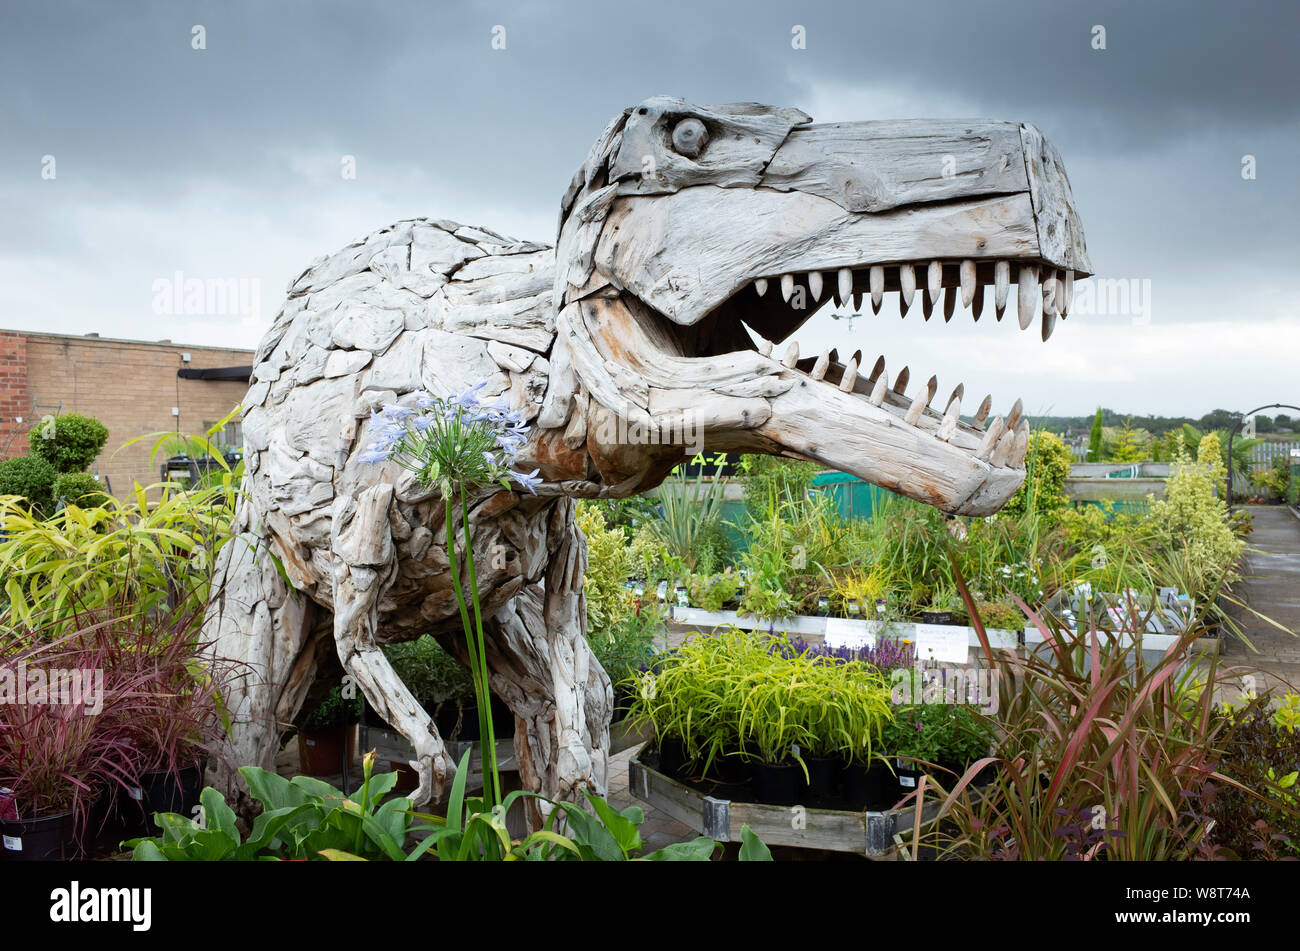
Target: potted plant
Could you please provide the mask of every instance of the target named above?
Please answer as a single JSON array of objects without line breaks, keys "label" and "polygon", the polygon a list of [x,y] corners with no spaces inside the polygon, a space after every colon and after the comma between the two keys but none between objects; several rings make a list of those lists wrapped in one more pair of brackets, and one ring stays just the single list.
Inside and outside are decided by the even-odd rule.
[{"label": "potted plant", "polygon": [[333,687],[317,705],[306,714],[299,731],[299,756],[301,773],[311,776],[323,776],[339,774],[351,768],[355,756],[356,740],[356,728],[361,716],[362,696],[354,688],[350,688],[351,697],[344,698],[344,686],[340,684]]},{"label": "potted plant", "polygon": [[[223,661],[211,659],[207,644],[196,643],[192,635],[201,625],[203,609],[193,605],[160,614],[138,614],[100,629],[114,636],[105,639],[109,674],[124,697],[111,711],[123,735],[129,738],[136,755],[137,781],[121,789],[110,806],[106,831],[107,844],[114,848],[120,840],[149,833],[154,813],[192,814],[198,803],[209,753],[224,734],[221,691],[230,670]],[[201,665],[196,658],[201,652],[209,656]]]},{"label": "potted plant", "polygon": [[940,583],[931,590],[927,606],[920,613],[923,623],[948,625],[954,623],[955,613],[962,604],[954,586],[946,583]]}]

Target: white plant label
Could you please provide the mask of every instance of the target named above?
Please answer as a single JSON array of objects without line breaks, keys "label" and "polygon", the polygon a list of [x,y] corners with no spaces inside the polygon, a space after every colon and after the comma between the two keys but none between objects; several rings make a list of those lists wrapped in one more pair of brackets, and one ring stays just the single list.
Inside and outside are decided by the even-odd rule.
[{"label": "white plant label", "polygon": [[832,617],[825,620],[824,644],[829,647],[843,647],[857,649],[864,647],[874,647],[877,639],[866,621]]},{"label": "white plant label", "polygon": [[947,663],[965,664],[968,659],[968,630],[964,627],[918,623],[915,627],[915,646],[918,659],[922,661],[931,660]]},{"label": "white plant label", "polygon": [[23,850],[21,837],[17,837],[5,835],[3,838],[3,845],[5,850],[12,851],[21,851]]}]

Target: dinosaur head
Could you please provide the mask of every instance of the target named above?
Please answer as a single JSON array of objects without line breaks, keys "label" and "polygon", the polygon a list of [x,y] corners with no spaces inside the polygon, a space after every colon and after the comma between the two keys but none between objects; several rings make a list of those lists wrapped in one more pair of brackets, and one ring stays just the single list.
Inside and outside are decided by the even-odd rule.
[{"label": "dinosaur head", "polygon": [[964,384],[940,392],[936,378],[908,369],[906,355],[849,353],[800,354],[786,339],[830,301],[881,308],[885,294],[897,294],[901,310],[951,317],[957,305],[1001,319],[1013,283],[1022,327],[1038,322],[1044,341],[1069,306],[1074,280],[1091,272],[1067,178],[1057,152],[1033,126],[986,120],[921,120],[815,124],[799,110],[751,104],[702,106],[660,96],[626,111],[609,123],[563,197],[556,257],[557,335],[551,381],[539,422],[584,442],[605,483],[641,491],[666,472],[664,443],[701,445],[710,450],[776,453],[818,462],[959,515],[996,512],[1021,483],[1029,433],[1019,402],[1001,414],[992,413],[987,398],[963,419]]}]

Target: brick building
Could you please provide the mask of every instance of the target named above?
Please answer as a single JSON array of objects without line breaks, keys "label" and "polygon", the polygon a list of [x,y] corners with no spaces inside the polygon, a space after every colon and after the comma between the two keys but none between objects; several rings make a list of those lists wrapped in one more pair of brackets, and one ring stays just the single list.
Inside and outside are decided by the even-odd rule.
[{"label": "brick building", "polygon": [[[28,433],[47,414],[72,411],[95,417],[109,428],[109,439],[90,471],[98,473],[118,496],[130,490],[137,479],[143,486],[158,481],[162,453],[150,464],[151,439],[117,451],[130,438],[168,430],[198,435],[225,416],[245,397],[253,351],[158,342],[110,339],[93,334],[79,336],[0,330],[0,460],[27,453]],[[242,446],[238,424],[232,425],[219,441]]]}]

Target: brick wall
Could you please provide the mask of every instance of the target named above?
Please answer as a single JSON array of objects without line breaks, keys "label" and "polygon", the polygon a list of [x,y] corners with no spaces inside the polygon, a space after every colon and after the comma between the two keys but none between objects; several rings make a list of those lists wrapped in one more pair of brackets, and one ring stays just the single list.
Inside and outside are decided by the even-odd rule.
[{"label": "brick wall", "polygon": [[27,365],[26,334],[0,331],[0,453],[0,457],[7,458],[6,450],[19,447],[17,451],[21,453],[25,444],[25,433],[29,425],[30,407],[27,386]]},{"label": "brick wall", "polygon": [[[0,331],[0,400],[16,400],[17,410],[0,409],[0,451],[7,457],[27,452],[26,432],[48,413],[75,412],[96,417],[110,429],[104,451],[89,470],[107,478],[114,493],[122,496],[138,480],[143,486],[158,481],[163,452],[150,464],[151,439],[117,451],[129,439],[154,432],[175,431],[198,434],[231,411],[247,392],[247,382],[179,379],[178,368],[200,369],[251,364],[252,351],[121,340],[84,336],[66,336]],[[18,436],[11,441],[6,428],[13,417],[21,415],[24,420]],[[191,354],[190,363],[181,362],[182,353]],[[172,416],[172,407],[179,407],[180,417]],[[25,371],[9,371],[10,366],[22,366]]]}]

